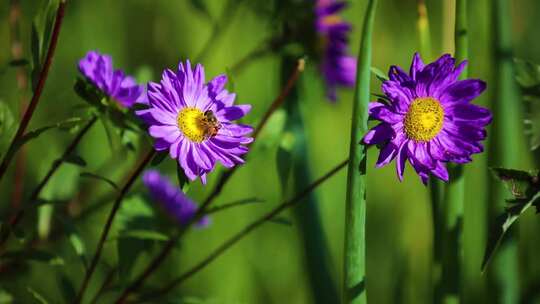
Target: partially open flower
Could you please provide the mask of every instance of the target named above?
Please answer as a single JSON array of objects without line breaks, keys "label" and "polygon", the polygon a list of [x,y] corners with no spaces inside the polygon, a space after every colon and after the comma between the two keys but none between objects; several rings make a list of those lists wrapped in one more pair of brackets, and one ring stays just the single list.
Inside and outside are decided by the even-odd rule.
[{"label": "partially open flower", "polygon": [[233,105],[236,94],[230,93],[224,89],[227,79],[225,75],[221,75],[206,83],[203,67],[199,63],[193,71],[188,60],[185,64],[180,63],[177,72],[168,69],[163,72],[161,83],[149,83],[148,90],[149,108],[136,112],[149,126],[149,133],[156,139],[154,147],[159,151],[168,150],[171,157],[178,160],[186,175],[191,181],[200,176],[202,182],[206,184],[206,174],[214,169],[216,162],[220,161],[225,167],[232,167],[245,161],[240,157],[249,150],[245,145],[252,142],[252,138],[247,136],[253,129],[249,126],[231,122],[242,117],[251,109],[251,105]]},{"label": "partially open flower", "polygon": [[125,108],[129,108],[137,102],[144,102],[146,99],[144,86],[137,84],[133,77],[128,76],[122,71],[113,69],[111,56],[101,54],[96,51],[91,51],[79,61],[78,67],[80,71],[85,77],[89,81],[103,92],[107,96],[116,101]]},{"label": "partially open flower", "polygon": [[484,127],[492,121],[492,115],[488,109],[472,104],[471,101],[480,95],[486,88],[485,82],[477,79],[457,80],[467,62],[462,62],[456,67],[455,59],[448,54],[425,66],[419,55],[415,53],[409,74],[405,73],[400,67],[392,66],[389,71],[389,80],[383,82],[382,89],[388,100],[370,103],[369,112],[370,118],[382,121],[364,136],[363,142],[367,144],[377,144],[381,146],[377,167],[382,167],[397,157],[397,174],[401,181],[407,159],[426,184],[430,173],[445,181],[449,178],[445,163],[450,162],[463,164],[471,161],[471,154],[483,152],[482,140],[488,135]]},{"label": "partially open flower", "polygon": [[[158,202],[166,213],[181,224],[185,224],[194,217],[197,211],[197,205],[190,199],[176,186],[167,178],[155,170],[147,170],[143,175],[143,183],[148,189],[152,198]],[[201,218],[197,224],[199,226],[208,226],[209,220],[207,216]]]},{"label": "partially open flower", "polygon": [[343,20],[339,15],[340,11],[346,7],[347,3],[334,0],[318,0],[316,6],[316,29],[318,33],[321,45],[322,53],[320,68],[326,83],[327,91],[327,95],[330,100],[335,101],[337,97],[336,94],[336,88],[340,86],[351,87],[355,86],[356,68],[357,63],[356,58],[348,55],[348,36],[351,30],[351,25]]}]

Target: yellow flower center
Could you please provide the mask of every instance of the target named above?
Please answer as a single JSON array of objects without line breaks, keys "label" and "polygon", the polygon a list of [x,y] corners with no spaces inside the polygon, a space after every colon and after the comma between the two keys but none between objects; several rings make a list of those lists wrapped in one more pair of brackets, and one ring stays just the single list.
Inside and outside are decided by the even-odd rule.
[{"label": "yellow flower center", "polygon": [[207,128],[205,128],[204,119],[204,113],[200,110],[196,108],[192,107],[186,107],[179,112],[177,120],[179,128],[187,138],[194,142],[200,143],[206,138],[207,132]]},{"label": "yellow flower center", "polygon": [[418,141],[428,141],[435,137],[440,131],[442,129],[444,116],[444,111],[438,100],[430,97],[416,98],[410,105],[404,121],[404,127],[406,135],[411,139]]}]

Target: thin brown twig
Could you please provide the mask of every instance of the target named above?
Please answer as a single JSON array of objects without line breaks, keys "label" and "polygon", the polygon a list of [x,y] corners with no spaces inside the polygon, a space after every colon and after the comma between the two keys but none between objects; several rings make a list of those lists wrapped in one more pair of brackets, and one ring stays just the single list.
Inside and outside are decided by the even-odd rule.
[{"label": "thin brown twig", "polygon": [[211,263],[214,260],[225,252],[248,234],[286,209],[291,207],[302,201],[304,197],[310,193],[321,184],[342,169],[346,167],[349,161],[346,159],[327,173],[318,179],[292,198],[280,204],[266,214],[262,216],[245,227],[236,234],[224,242],[213,251],[209,255],[194,266],[169,283],[163,288],[151,296],[151,298],[155,298],[156,296],[165,294]]},{"label": "thin brown twig", "polygon": [[74,303],[80,303],[82,300],[86,289],[100,259],[103,247],[108,235],[117,212],[125,195],[128,193],[132,185],[142,172],[146,166],[156,154],[155,150],[152,147],[150,151],[133,172],[130,177],[122,188],[114,203],[104,227],[93,258],[89,267],[85,274],[82,284],[77,296],[74,301]]},{"label": "thin brown twig", "polygon": [[[235,167],[221,175],[215,187],[211,193],[199,208],[196,213],[185,225],[181,227],[177,234],[168,241],[160,253],[134,282],[126,288],[117,300],[116,303],[124,303],[132,292],[138,289],[154,271],[156,271],[175,246],[177,242],[186,231],[195,223],[205,215],[207,209],[212,202],[220,193],[223,187],[235,171],[237,170],[238,166]],[[305,59],[299,59],[296,68],[278,97],[274,100],[266,112],[261,121],[256,128],[253,134],[254,142],[266,124],[269,118],[279,107],[285,100],[286,97],[290,92],[292,88],[296,83],[305,66]]]},{"label": "thin brown twig", "polygon": [[25,112],[14,137],[13,138],[0,164],[0,181],[6,172],[10,162],[14,156],[16,144],[24,134],[39,102],[47,79],[50,67],[52,63],[58,40],[63,19],[65,10],[66,1],[62,0],[59,4],[56,15],[50,42],[43,67],[40,72],[37,85],[28,107]]}]

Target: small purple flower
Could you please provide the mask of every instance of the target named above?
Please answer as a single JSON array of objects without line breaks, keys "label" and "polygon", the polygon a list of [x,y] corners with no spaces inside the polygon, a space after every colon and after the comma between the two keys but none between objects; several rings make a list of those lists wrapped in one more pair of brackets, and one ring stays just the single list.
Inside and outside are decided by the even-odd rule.
[{"label": "small purple flower", "polygon": [[316,23],[315,25],[321,41],[323,55],[320,68],[325,79],[327,90],[327,96],[332,101],[336,101],[336,89],[338,86],[351,87],[355,86],[356,68],[357,62],[355,58],[348,55],[348,36],[351,29],[351,25],[341,19],[338,13],[346,7],[347,3],[334,0],[318,0],[316,6],[315,12],[316,16]]},{"label": "small purple flower", "polygon": [[[166,213],[181,224],[184,224],[191,220],[197,211],[197,205],[190,199],[177,187],[167,178],[155,170],[147,170],[143,175],[143,183],[148,189],[152,198],[160,204]],[[199,220],[200,221],[196,224],[201,227],[206,226],[210,223],[207,215]]]},{"label": "small purple flower", "polygon": [[163,71],[161,83],[148,83],[148,90],[149,108],[135,112],[149,125],[149,133],[156,139],[154,147],[159,151],[168,150],[171,157],[178,160],[186,175],[191,181],[200,176],[202,184],[206,183],[206,174],[214,169],[216,162],[220,161],[225,167],[232,167],[245,161],[240,157],[249,150],[245,145],[251,143],[253,139],[247,136],[252,130],[251,126],[232,123],[232,121],[242,118],[251,109],[251,105],[233,105],[236,95],[224,89],[227,79],[225,75],[218,76],[206,84],[204,69],[199,63],[193,71],[189,61],[184,64],[180,62],[177,73],[169,69]]},{"label": "small purple flower", "polygon": [[447,182],[449,178],[445,163],[450,162],[462,164],[472,161],[471,154],[483,152],[482,140],[488,135],[484,127],[492,121],[491,112],[485,108],[472,104],[471,101],[480,95],[486,88],[486,83],[477,79],[457,80],[468,61],[463,61],[456,67],[456,60],[448,54],[425,66],[417,52],[413,59],[409,74],[403,71],[400,67],[392,66],[389,71],[389,80],[383,82],[382,90],[389,100],[369,103],[369,117],[382,122],[370,130],[363,138],[363,143],[380,145],[381,149],[376,167],[382,167],[396,158],[398,179],[402,180],[407,158],[425,185],[430,173]]},{"label": "small purple flower", "polygon": [[123,71],[113,69],[112,60],[111,56],[101,54],[96,51],[89,51],[87,55],[80,60],[78,66],[80,72],[94,85],[98,88],[106,95],[115,100],[125,108],[129,108],[137,102],[145,102],[146,96],[144,86],[137,84],[133,77],[125,75]]}]

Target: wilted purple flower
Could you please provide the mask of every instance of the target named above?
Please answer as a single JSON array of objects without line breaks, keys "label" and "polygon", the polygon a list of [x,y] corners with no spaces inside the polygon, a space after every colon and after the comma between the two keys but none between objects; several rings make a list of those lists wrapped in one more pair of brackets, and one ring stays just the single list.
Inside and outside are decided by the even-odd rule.
[{"label": "wilted purple flower", "polygon": [[206,184],[206,174],[212,170],[218,160],[226,167],[231,167],[244,162],[240,156],[247,152],[248,148],[244,145],[250,143],[253,139],[247,136],[253,129],[249,126],[230,122],[239,119],[252,109],[250,105],[233,105],[236,95],[223,89],[227,79],[225,75],[218,76],[205,85],[204,68],[199,63],[193,72],[189,60],[184,64],[180,62],[177,73],[169,69],[163,71],[161,83],[149,83],[148,90],[149,108],[136,112],[149,126],[149,134],[155,138],[155,149],[159,151],[168,150],[171,157],[178,160],[186,175],[192,181],[199,176],[202,182]]},{"label": "wilted purple flower", "polygon": [[[152,198],[160,204],[166,213],[181,224],[184,224],[191,220],[197,211],[197,205],[190,199],[176,186],[167,178],[155,170],[147,170],[143,175],[143,183],[148,189]],[[208,225],[209,221],[208,217],[206,216],[201,218],[197,224],[199,226],[204,226]]]},{"label": "wilted purple flower", "polygon": [[483,151],[482,141],[488,136],[484,127],[492,121],[492,115],[488,109],[470,103],[486,89],[486,83],[477,79],[457,80],[467,62],[463,61],[456,67],[455,59],[448,54],[425,66],[417,52],[413,59],[409,74],[405,73],[400,67],[392,66],[389,71],[389,80],[383,82],[382,89],[388,100],[370,103],[369,112],[370,118],[382,121],[364,136],[363,142],[367,144],[377,144],[382,146],[376,167],[382,167],[397,157],[397,175],[402,180],[406,160],[408,159],[425,184],[430,173],[445,181],[449,178],[445,163],[452,162],[460,164],[470,162],[472,153],[479,153]]},{"label": "wilted purple flower", "polygon": [[101,54],[96,51],[89,51],[87,55],[80,60],[78,66],[81,73],[94,85],[98,88],[106,95],[115,100],[125,108],[130,108],[135,102],[144,102],[146,98],[143,85],[139,85],[132,77],[125,75],[123,71],[113,69],[112,60],[111,56]]},{"label": "wilted purple flower", "polygon": [[337,86],[353,87],[355,83],[356,71],[357,62],[355,58],[348,55],[348,36],[351,29],[351,25],[341,19],[338,13],[346,7],[347,3],[334,0],[317,0],[315,12],[316,14],[316,29],[320,37],[322,48],[322,60],[320,68],[325,79],[327,90],[327,95],[330,100],[336,101],[336,90]]}]

